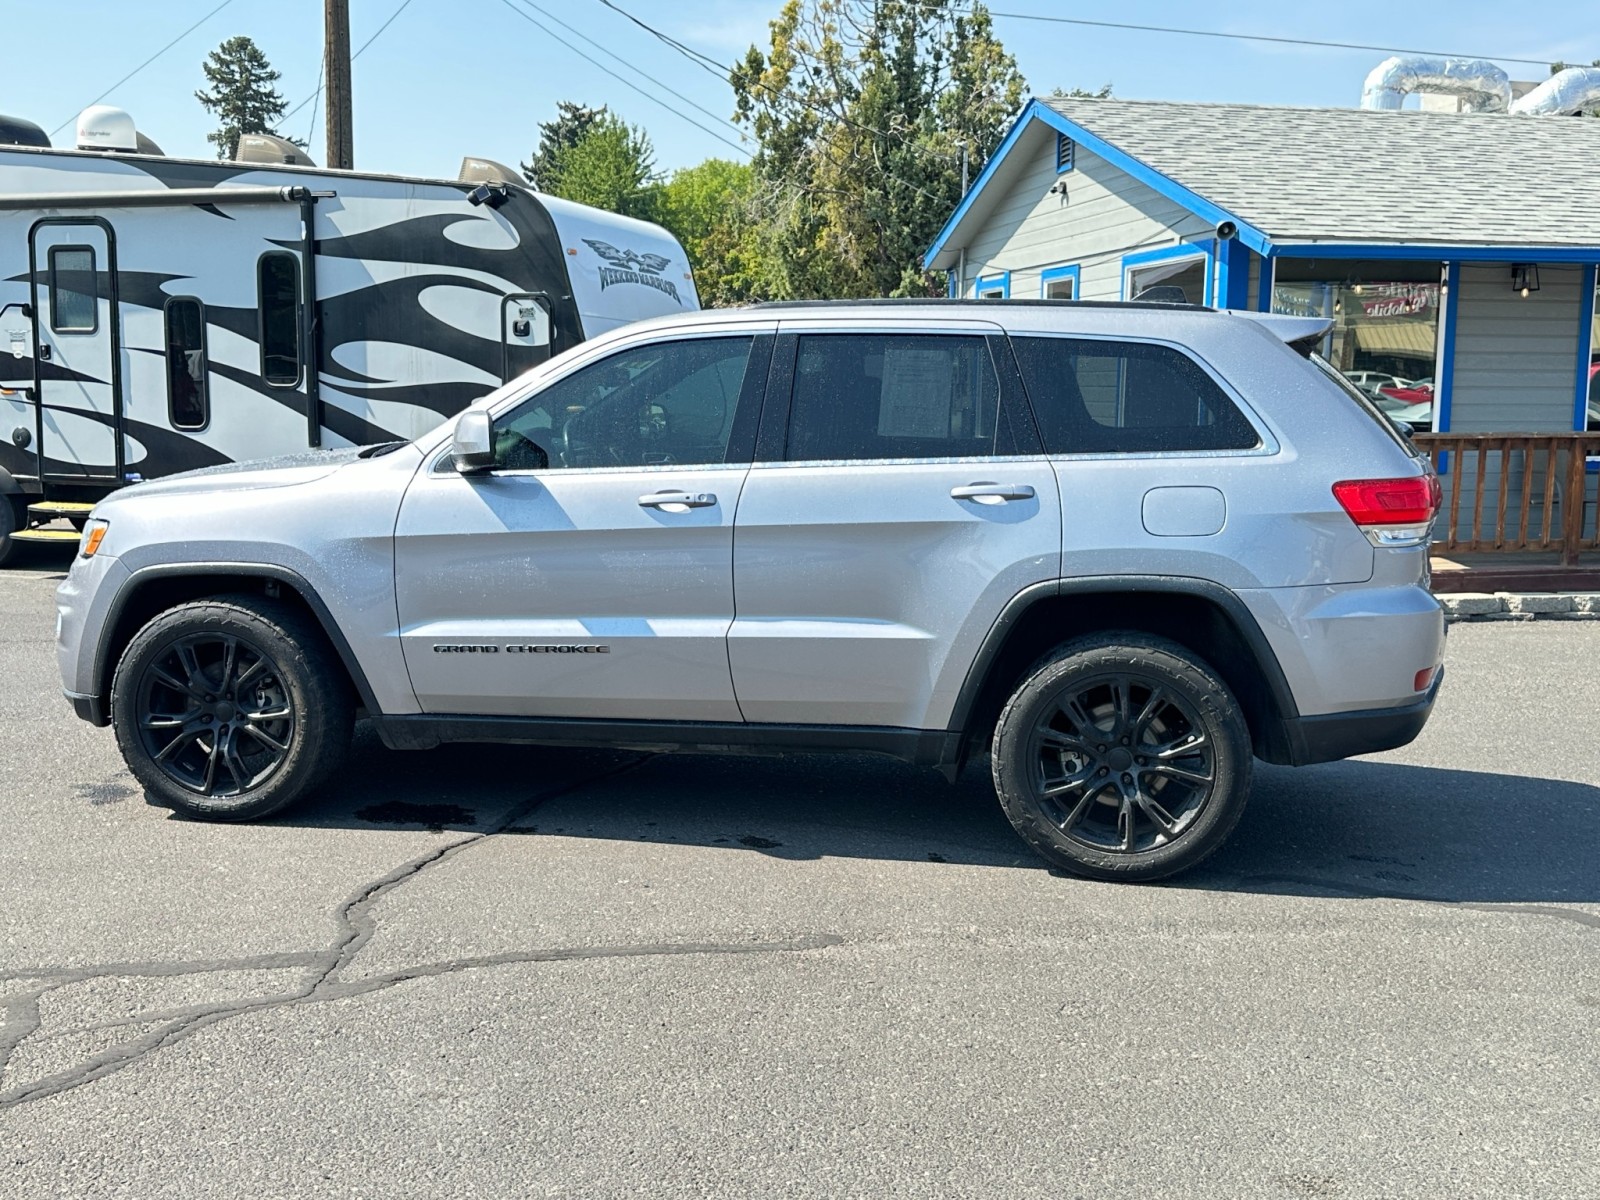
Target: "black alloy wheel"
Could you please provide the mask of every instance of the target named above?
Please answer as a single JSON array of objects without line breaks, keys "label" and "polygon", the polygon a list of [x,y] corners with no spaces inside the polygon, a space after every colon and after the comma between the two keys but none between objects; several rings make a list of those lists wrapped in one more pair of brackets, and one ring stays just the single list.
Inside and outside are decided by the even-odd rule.
[{"label": "black alloy wheel", "polygon": [[235,797],[263,785],[286,761],[296,736],[298,716],[278,666],[262,649],[241,637],[218,633],[199,633],[175,640],[145,666],[139,685],[138,716],[140,740],[151,761],[178,785],[203,797]]}]

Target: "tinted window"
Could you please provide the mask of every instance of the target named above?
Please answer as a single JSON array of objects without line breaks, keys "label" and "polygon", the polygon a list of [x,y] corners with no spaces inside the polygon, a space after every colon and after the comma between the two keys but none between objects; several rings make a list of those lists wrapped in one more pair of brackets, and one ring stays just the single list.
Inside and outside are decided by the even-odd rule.
[{"label": "tinted window", "polygon": [[999,386],[986,342],[982,337],[926,335],[812,335],[800,337],[786,456],[791,461],[966,457],[994,455],[999,417]]},{"label": "tinted window", "polygon": [[174,298],[166,304],[165,314],[166,356],[170,423],[176,428],[199,429],[207,424],[208,416],[203,306],[199,300],[192,298]]},{"label": "tinted window", "polygon": [[93,332],[97,327],[97,284],[94,251],[89,246],[54,247],[49,251],[51,328],[60,332]]},{"label": "tinted window", "polygon": [[277,386],[295,386],[300,375],[299,338],[299,265],[295,256],[287,253],[268,253],[261,258],[258,269],[261,331],[262,375],[266,383]]},{"label": "tinted window", "polygon": [[504,469],[632,467],[662,464],[705,465],[724,462],[753,339],[743,336],[659,343],[622,352],[585,367],[535,394],[496,425],[497,460]]},{"label": "tinted window", "polygon": [[1196,451],[1252,448],[1260,443],[1256,432],[1210,376],[1188,356],[1168,346],[1068,338],[1020,337],[1012,339],[1025,385],[1033,405],[1048,453]]}]

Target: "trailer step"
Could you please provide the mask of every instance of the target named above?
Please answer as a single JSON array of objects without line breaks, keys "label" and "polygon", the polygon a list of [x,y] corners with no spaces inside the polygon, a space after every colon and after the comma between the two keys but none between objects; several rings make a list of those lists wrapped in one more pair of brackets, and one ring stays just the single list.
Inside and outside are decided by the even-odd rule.
[{"label": "trailer step", "polygon": [[86,518],[95,506],[91,503],[85,503],[61,501],[44,501],[30,504],[28,508],[30,522],[42,523],[61,518]]},{"label": "trailer step", "polygon": [[66,529],[36,529],[16,530],[9,535],[11,541],[24,542],[62,544],[79,542],[81,536],[76,530]]}]

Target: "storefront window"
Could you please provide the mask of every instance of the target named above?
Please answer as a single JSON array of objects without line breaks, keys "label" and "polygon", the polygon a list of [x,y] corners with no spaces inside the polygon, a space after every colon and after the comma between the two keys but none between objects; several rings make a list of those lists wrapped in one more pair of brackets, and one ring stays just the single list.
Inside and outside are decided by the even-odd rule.
[{"label": "storefront window", "polygon": [[1436,360],[1442,291],[1442,265],[1438,263],[1346,262],[1284,259],[1277,262],[1272,309],[1276,313],[1334,318],[1334,324],[1320,349],[1323,356],[1390,415],[1422,432],[1433,429]]},{"label": "storefront window", "polygon": [[1590,351],[1586,429],[1591,432],[1600,431],[1600,279],[1597,278],[1594,314],[1589,345]]}]

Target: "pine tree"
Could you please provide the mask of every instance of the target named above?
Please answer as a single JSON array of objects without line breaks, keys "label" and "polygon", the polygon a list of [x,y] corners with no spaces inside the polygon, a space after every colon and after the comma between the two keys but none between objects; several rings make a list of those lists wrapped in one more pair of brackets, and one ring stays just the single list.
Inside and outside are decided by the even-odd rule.
[{"label": "pine tree", "polygon": [[195,92],[197,100],[220,120],[219,129],[207,135],[207,141],[216,145],[218,159],[227,159],[234,153],[240,136],[250,133],[273,133],[287,106],[286,98],[272,86],[281,77],[250,37],[238,36],[226,40],[203,62],[203,70],[212,90]]},{"label": "pine tree", "polygon": [[557,190],[561,156],[582,141],[584,137],[607,113],[606,106],[591,108],[569,101],[558,101],[556,120],[540,123],[540,142],[529,162],[520,165],[527,180],[540,190],[553,192]]}]

